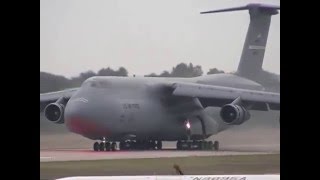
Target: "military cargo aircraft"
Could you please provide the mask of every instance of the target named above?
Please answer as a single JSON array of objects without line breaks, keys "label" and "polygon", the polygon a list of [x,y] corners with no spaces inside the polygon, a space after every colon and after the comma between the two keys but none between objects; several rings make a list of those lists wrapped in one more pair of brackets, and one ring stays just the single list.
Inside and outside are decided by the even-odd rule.
[{"label": "military cargo aircraft", "polygon": [[[251,79],[261,72],[267,39],[272,15],[278,14],[279,6],[260,4],[249,4],[245,6],[205,12],[200,14],[245,10],[249,10],[250,22],[239,65],[235,74],[217,74],[188,78],[133,77],[93,77],[86,80],[79,88],[63,90],[63,91],[40,94],[40,112],[43,112],[46,118],[54,123],[65,124],[70,131],[96,141],[93,145],[93,151],[107,151],[141,149],[162,149],[162,141],[177,141],[176,148],[180,150],[189,149],[219,149],[219,141],[206,141],[207,138],[231,127],[239,125],[250,119],[250,110],[267,111],[271,110],[280,111],[280,94],[266,91],[262,85]],[[218,118],[214,118],[217,114],[214,108],[219,108]]]}]

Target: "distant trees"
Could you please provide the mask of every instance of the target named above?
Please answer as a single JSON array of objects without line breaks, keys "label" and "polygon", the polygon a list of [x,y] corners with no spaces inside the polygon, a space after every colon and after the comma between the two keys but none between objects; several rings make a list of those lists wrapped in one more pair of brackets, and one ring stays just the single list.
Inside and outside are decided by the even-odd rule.
[{"label": "distant trees", "polygon": [[[92,71],[88,71],[80,73],[79,76],[69,79],[62,76],[52,74],[44,72],[40,72],[40,93],[50,92],[51,91],[55,91],[75,87],[79,87],[82,83],[82,82],[91,77],[96,76],[128,76],[128,70],[121,66],[118,70],[114,70],[109,67],[107,68],[102,68],[96,73]],[[164,71],[160,74],[152,73],[144,76],[148,77],[195,77],[200,76],[204,73],[200,65],[195,66],[191,63],[188,64],[184,63],[180,63],[172,68],[170,72],[168,71]],[[253,79],[261,84],[269,90],[279,92],[280,90],[280,75],[279,75],[265,71],[263,71]],[[211,68],[206,74],[214,74],[225,73],[225,72],[216,68]]]},{"label": "distant trees", "polygon": [[128,71],[123,67],[121,67],[116,71],[108,67],[109,68],[104,68],[98,71],[97,75],[100,76],[128,76]]},{"label": "distant trees", "polygon": [[181,63],[172,68],[172,69],[170,73],[168,71],[164,71],[159,75],[158,75],[154,73],[148,74],[150,75],[145,75],[145,77],[194,77],[201,76],[203,73],[201,66],[197,65],[198,66],[193,66],[192,62],[191,64],[190,62],[188,66],[186,63]]},{"label": "distant trees", "polygon": [[224,71],[220,70],[217,69],[217,68],[213,68],[209,70],[207,74],[209,75],[210,74],[215,74],[226,73]]},{"label": "distant trees", "polygon": [[52,91],[56,91],[64,89],[69,87],[70,85],[70,80],[62,76],[55,75],[48,73],[44,72],[40,72],[40,93],[42,93]]},{"label": "distant trees", "polygon": [[71,81],[72,87],[76,87],[81,85],[83,81],[84,81],[89,78],[95,76],[128,76],[128,72],[124,67],[120,67],[118,70],[114,70],[109,67],[107,68],[103,68],[101,69],[96,73],[92,71],[88,71],[80,73],[80,75],[76,77],[71,78]]},{"label": "distant trees", "polygon": [[96,73],[92,71],[88,71],[80,73],[80,75],[76,77],[74,77],[70,79],[70,83],[72,87],[77,87],[81,85],[82,83],[82,82],[91,77],[96,76]]},{"label": "distant trees", "polygon": [[109,68],[104,68],[100,70],[96,73],[92,71],[88,71],[80,73],[79,76],[71,78],[71,79],[66,78],[63,76],[56,75],[44,72],[40,72],[40,93],[43,93],[47,92],[60,90],[68,88],[77,87],[78,87],[87,79],[94,76],[128,76],[128,72],[124,67],[120,67],[118,70],[114,70],[108,67]]},{"label": "distant trees", "polygon": [[201,66],[198,65],[194,67],[192,63],[188,63],[190,64],[188,65],[184,63],[180,63],[175,67],[173,67],[171,74],[172,77],[194,77],[201,76],[203,73]]}]

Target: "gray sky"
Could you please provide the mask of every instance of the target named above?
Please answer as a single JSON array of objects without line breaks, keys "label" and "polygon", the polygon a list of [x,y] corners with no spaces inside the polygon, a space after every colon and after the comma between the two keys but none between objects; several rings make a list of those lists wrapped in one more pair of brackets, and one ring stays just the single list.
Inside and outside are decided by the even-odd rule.
[{"label": "gray sky", "polygon": [[[40,0],[40,70],[69,77],[76,76],[81,72],[89,70],[97,71],[102,68],[109,67],[116,69],[121,66],[126,67],[130,74],[143,75],[154,72],[159,73],[164,70],[169,70],[180,62],[191,62],[195,65],[201,65],[204,72],[213,67],[224,70],[228,72],[236,70],[238,65],[249,22],[248,12],[243,11],[227,13],[200,15],[201,11],[211,10],[247,4],[253,1],[240,0],[120,0]],[[263,68],[271,72],[280,73],[280,14],[272,17],[267,48],[264,61]],[[254,2],[280,5],[280,0],[260,0]]]}]

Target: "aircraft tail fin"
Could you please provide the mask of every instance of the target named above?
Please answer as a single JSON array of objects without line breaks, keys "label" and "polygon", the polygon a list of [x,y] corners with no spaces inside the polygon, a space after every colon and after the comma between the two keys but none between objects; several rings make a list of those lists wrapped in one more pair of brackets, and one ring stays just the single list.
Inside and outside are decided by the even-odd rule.
[{"label": "aircraft tail fin", "polygon": [[201,12],[201,14],[214,13],[245,10],[249,10],[250,18],[250,22],[240,61],[238,67],[237,71],[237,75],[250,79],[254,79],[256,75],[261,72],[265,51],[270,25],[271,20],[271,16],[278,14],[278,10],[280,10],[280,6],[269,5],[263,4],[247,4],[249,5],[239,7],[223,9],[211,11]]}]

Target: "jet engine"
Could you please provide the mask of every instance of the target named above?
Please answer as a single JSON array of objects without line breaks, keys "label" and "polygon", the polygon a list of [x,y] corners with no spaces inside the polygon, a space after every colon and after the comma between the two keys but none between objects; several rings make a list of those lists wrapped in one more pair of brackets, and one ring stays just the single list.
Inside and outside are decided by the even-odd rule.
[{"label": "jet engine", "polygon": [[239,125],[250,119],[250,114],[243,106],[234,104],[228,104],[223,106],[220,112],[220,115],[223,121],[228,124],[233,125]]},{"label": "jet engine", "polygon": [[49,120],[55,123],[59,124],[63,124],[64,122],[64,113],[66,101],[64,98],[60,98],[57,102],[49,104],[45,107],[44,112],[45,117]]}]

